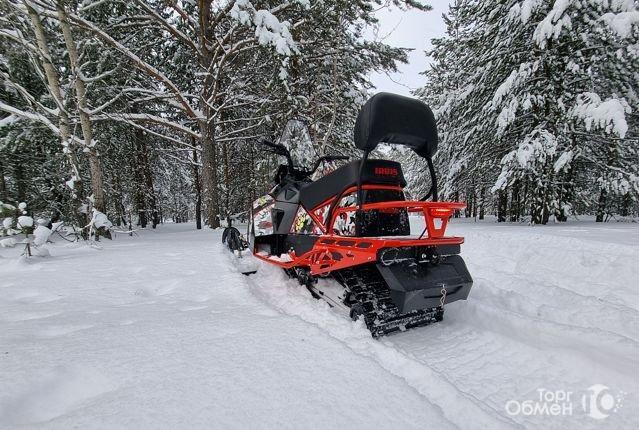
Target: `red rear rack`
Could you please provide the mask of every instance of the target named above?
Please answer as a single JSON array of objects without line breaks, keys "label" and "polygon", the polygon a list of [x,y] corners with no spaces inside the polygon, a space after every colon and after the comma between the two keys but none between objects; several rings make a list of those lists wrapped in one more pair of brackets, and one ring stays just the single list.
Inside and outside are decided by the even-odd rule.
[{"label": "red rear rack", "polygon": [[[382,248],[423,247],[441,245],[461,245],[464,241],[464,237],[443,237],[449,220],[456,210],[460,210],[466,207],[465,203],[453,202],[395,201],[363,204],[360,210],[388,210],[405,208],[409,212],[423,212],[426,228],[422,237],[412,236],[388,237],[357,237],[334,235],[322,235],[318,240],[312,250],[299,256],[293,251],[288,254],[280,256],[270,256],[257,253],[256,257],[286,269],[297,267],[308,267],[313,275],[318,275],[345,268],[377,261],[377,252]],[[335,208],[330,225],[331,229],[339,214],[357,211],[359,209],[355,206],[340,208]]]}]

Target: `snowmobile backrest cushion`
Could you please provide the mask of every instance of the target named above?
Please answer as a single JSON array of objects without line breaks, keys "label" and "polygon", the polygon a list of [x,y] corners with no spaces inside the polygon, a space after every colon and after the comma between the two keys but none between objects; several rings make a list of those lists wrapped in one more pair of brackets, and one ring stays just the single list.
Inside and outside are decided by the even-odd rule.
[{"label": "snowmobile backrest cushion", "polygon": [[421,100],[383,92],[375,95],[368,100],[362,108],[358,116],[355,127],[355,143],[358,148],[365,151],[372,151],[381,142],[408,146],[421,156],[428,158],[433,156],[437,150],[438,138],[435,118],[430,108]]},{"label": "snowmobile backrest cushion", "polygon": [[[336,196],[349,188],[357,185],[361,160],[356,160],[345,165],[311,183],[303,186],[300,191],[300,202],[308,211],[331,198]],[[368,160],[362,173],[362,184],[398,185],[405,188],[406,182],[400,164],[396,162],[387,160]]]}]

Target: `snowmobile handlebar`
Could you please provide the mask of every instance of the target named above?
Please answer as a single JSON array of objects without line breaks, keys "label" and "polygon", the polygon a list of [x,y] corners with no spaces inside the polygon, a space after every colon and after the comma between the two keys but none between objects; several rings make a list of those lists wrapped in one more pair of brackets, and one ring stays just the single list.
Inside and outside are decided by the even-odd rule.
[{"label": "snowmobile handlebar", "polygon": [[309,177],[316,171],[323,162],[327,162],[343,160],[347,160],[351,157],[340,155],[329,155],[323,156],[318,159],[310,170],[297,169],[294,164],[289,150],[284,145],[276,143],[263,139],[260,143],[267,148],[272,153],[283,156],[287,159],[287,163],[288,173],[298,178]]},{"label": "snowmobile handlebar", "polygon": [[268,140],[264,139],[260,141],[261,145],[267,147],[270,152],[279,155],[286,157],[288,165],[292,168],[294,164],[291,156],[290,152],[284,145],[275,143]]},{"label": "snowmobile handlebar", "polygon": [[309,172],[309,176],[313,174],[319,167],[323,162],[339,161],[343,161],[348,160],[351,158],[348,156],[336,155],[326,155],[328,156],[323,156],[318,159],[315,163],[313,167]]}]

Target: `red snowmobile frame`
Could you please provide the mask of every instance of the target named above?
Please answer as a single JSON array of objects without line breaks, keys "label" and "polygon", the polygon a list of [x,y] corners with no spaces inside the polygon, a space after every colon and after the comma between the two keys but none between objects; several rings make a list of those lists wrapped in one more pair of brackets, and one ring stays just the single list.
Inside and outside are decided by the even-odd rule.
[{"label": "red snowmobile frame", "polygon": [[[385,211],[404,208],[410,213],[421,212],[424,217],[426,228],[425,237],[409,238],[377,238],[369,237],[365,238],[344,236],[332,234],[323,234],[312,250],[297,257],[295,250],[291,250],[288,254],[290,261],[282,261],[281,256],[277,258],[259,253],[253,254],[258,258],[286,269],[297,267],[309,267],[311,275],[321,275],[345,268],[377,261],[378,252],[383,249],[390,248],[413,247],[429,247],[441,245],[461,245],[464,241],[463,237],[444,237],[448,221],[455,211],[464,209],[467,204],[455,202],[394,201],[362,205],[361,210],[380,210]],[[338,214],[357,211],[356,207],[337,208],[327,231],[331,231]],[[321,224],[317,217],[312,215],[318,208],[314,208],[310,215],[316,223]],[[364,189],[384,189],[376,187],[364,187]],[[436,228],[437,222],[441,224]]]},{"label": "red snowmobile frame", "polygon": [[[249,228],[250,246],[255,257],[282,268],[309,288],[314,295],[326,299],[331,305],[348,308],[353,319],[362,316],[374,336],[442,320],[444,304],[466,299],[472,286],[472,279],[459,255],[463,237],[445,236],[447,224],[456,211],[465,208],[465,203],[438,201],[437,183],[432,158],[437,148],[437,134],[434,115],[422,101],[381,92],[370,99],[359,114],[355,129],[355,145],[364,151],[362,159],[353,161],[314,181],[310,178],[323,161],[348,160],[343,156],[326,156],[319,159],[311,171],[296,167],[287,148],[279,143],[263,142],[269,151],[286,157],[288,163],[279,166],[272,192],[253,203]],[[406,145],[426,160],[431,180],[430,191],[420,200],[406,200],[403,191],[406,184],[400,164],[394,161],[369,159],[369,155],[380,142]],[[336,295],[317,286],[317,278],[331,275],[338,280],[344,290]],[[425,227],[420,235],[410,235],[409,214],[421,214]]]}]

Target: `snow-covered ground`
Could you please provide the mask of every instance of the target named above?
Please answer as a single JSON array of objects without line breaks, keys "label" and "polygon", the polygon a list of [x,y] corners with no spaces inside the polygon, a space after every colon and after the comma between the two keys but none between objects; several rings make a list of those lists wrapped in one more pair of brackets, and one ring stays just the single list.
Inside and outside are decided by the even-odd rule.
[{"label": "snow-covered ground", "polygon": [[[449,232],[467,237],[462,253],[476,282],[468,301],[448,305],[444,322],[374,341],[359,322],[352,322],[320,302],[278,270],[245,256],[243,266],[219,244],[221,231],[194,231],[192,225],[163,225],[156,231],[143,231],[140,237],[119,236],[114,242],[104,241],[101,250],[59,243],[49,246],[51,257],[17,260],[14,250],[0,250],[0,428],[389,428],[489,428],[636,428],[639,415],[639,226],[635,224],[605,224],[578,222],[542,227],[454,222]],[[257,264],[258,274],[245,278],[239,268]]]}]

